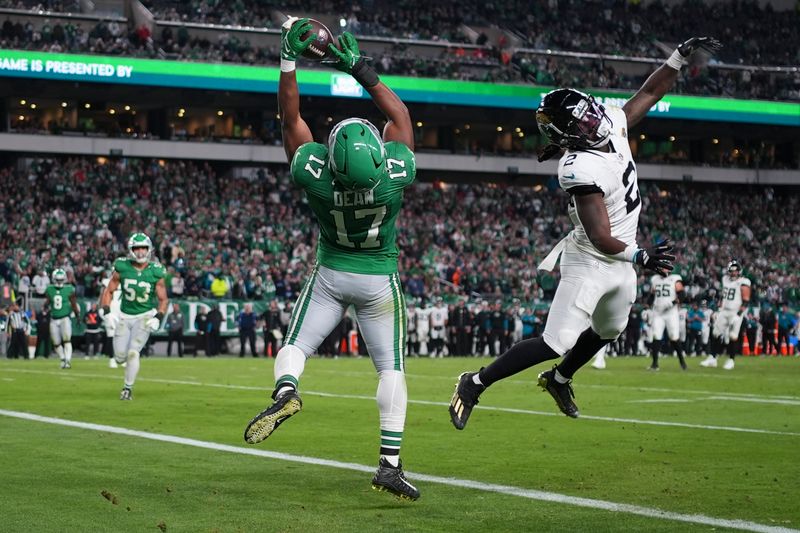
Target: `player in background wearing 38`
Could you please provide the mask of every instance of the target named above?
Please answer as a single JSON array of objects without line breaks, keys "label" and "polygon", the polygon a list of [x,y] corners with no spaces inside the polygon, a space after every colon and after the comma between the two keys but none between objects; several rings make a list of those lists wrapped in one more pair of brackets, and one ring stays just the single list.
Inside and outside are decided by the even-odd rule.
[{"label": "player in background wearing 38", "polygon": [[309,45],[314,35],[302,41],[301,36],[313,28],[307,19],[290,19],[283,25],[281,71],[278,95],[284,145],[294,183],[303,189],[318,222],[320,231],[316,263],[295,305],[283,346],[277,355],[274,367],[275,385],[272,404],[250,421],[243,436],[248,443],[262,442],[282,423],[303,408],[297,387],[307,359],[341,321],[350,305],[354,306],[359,327],[379,377],[377,400],[380,417],[380,455],[378,469],[372,481],[373,489],[389,491],[399,497],[416,500],[420,492],[405,479],[399,456],[405,422],[407,399],[404,362],[406,351],[406,306],[397,270],[396,219],[401,208],[404,189],[413,182],[416,173],[411,119],[406,106],[379,78],[360,53],[355,37],[345,32],[339,39],[339,49],[331,45],[330,51],[336,59],[335,67],[353,76],[365,89],[388,121],[382,136],[370,122],[357,118],[346,119],[333,127],[326,144],[314,142],[310,129],[300,114],[300,104],[294,61]]},{"label": "player in background wearing 38", "polygon": [[[741,267],[737,260],[731,260],[727,267],[727,271],[722,280],[721,301],[713,329],[712,342],[717,341],[721,353],[727,351],[729,359],[724,362],[723,369],[730,370],[734,368],[734,358],[744,314],[751,296],[751,283],[749,279],[741,275]],[[712,354],[699,364],[705,367],[717,367],[717,350],[712,348]]]},{"label": "player in background wearing 38", "polygon": [[[79,315],[79,309],[77,304],[75,288],[72,284],[67,284],[67,275],[64,269],[58,268],[52,272],[52,284],[47,287],[45,295],[50,304],[51,316],[49,331],[55,351],[60,359],[62,369],[71,369],[72,349],[71,337],[72,333],[72,317]],[[46,334],[40,331],[40,335]]]},{"label": "player in background wearing 38", "polygon": [[651,346],[652,363],[649,370],[659,370],[658,360],[660,351],[665,351],[663,347],[664,341],[663,339],[665,328],[671,349],[676,351],[681,368],[686,371],[687,367],[684,357],[683,346],[680,341],[680,318],[679,313],[680,297],[684,290],[681,276],[674,274],[666,275],[657,274],[651,277],[651,285],[654,297],[653,304],[653,340]]},{"label": "player in background wearing 38", "polygon": [[647,79],[641,89],[621,108],[605,108],[588,95],[572,89],[558,89],[544,96],[536,114],[538,127],[551,141],[538,157],[544,161],[565,150],[558,167],[559,184],[570,196],[569,215],[575,227],[538,266],[550,271],[561,256],[561,278],[550,309],[543,336],[516,344],[488,366],[476,372],[465,372],[459,378],[449,408],[451,420],[457,429],[463,429],[481,393],[492,384],[542,362],[563,357],[562,361],[551,370],[539,374],[539,385],[552,395],[561,411],[572,418],[579,415],[570,383],[575,372],[584,365],[603,347],[618,337],[626,327],[630,310],[636,298],[637,282],[633,264],[666,275],[672,268],[671,246],[664,240],[654,246],[641,248],[635,243],[641,203],[636,172],[628,140],[628,129],[638,124],[674,83],[687,58],[700,47],[716,50],[720,44],[710,38],[692,38],[680,45],[668,60]]},{"label": "player in background wearing 38", "polygon": [[[133,387],[140,367],[140,354],[151,333],[157,331],[167,310],[168,300],[165,282],[166,271],[158,261],[151,261],[153,246],[149,237],[143,233],[134,233],[128,240],[129,255],[125,258],[118,258],[114,263],[113,274],[100,299],[101,312],[106,327],[114,330],[114,358],[117,364],[127,363],[125,369],[124,386],[120,395],[120,400],[131,400]],[[112,313],[110,307],[114,293],[121,285],[122,295],[119,314]]]}]

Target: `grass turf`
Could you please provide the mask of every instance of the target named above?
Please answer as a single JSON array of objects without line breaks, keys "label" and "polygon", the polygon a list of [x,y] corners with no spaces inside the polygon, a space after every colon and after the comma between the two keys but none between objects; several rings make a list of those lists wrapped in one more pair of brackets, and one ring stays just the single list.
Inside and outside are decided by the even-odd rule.
[{"label": "grass turf", "polygon": [[[458,373],[487,364],[486,359],[408,359],[409,406],[402,455],[412,483],[413,472],[480,481],[726,519],[738,519],[791,528],[800,528],[798,445],[800,441],[800,360],[793,358],[738,358],[735,371],[699,368],[699,359],[691,359],[689,372],[680,371],[674,359],[663,360],[660,373],[647,372],[644,358],[609,358],[607,370],[582,369],[574,384],[583,419],[572,420],[558,414],[553,400],[534,385],[538,367],[499,383],[485,393],[463,433],[454,430],[445,411]],[[0,508],[4,531],[254,531],[576,531],[708,531],[712,527],[529,499],[433,483],[416,482],[422,499],[410,504],[370,489],[371,474],[197,448],[0,416],[0,470],[6,490]],[[247,421],[266,405],[272,385],[272,361],[249,359],[157,359],[144,359],[132,402],[118,401],[123,371],[107,369],[104,361],[75,360],[71,371],[60,371],[55,361],[0,361],[0,408],[245,447],[241,434]],[[373,398],[378,380],[369,359],[311,360],[300,383],[305,408],[257,449],[377,466],[378,412]],[[651,425],[643,421],[763,430],[776,433],[752,433],[713,428]]]}]

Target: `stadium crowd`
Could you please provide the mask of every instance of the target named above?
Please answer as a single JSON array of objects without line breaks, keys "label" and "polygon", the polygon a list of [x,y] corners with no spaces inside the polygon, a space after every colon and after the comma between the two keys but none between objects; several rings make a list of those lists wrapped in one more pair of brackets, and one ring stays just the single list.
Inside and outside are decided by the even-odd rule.
[{"label": "stadium crowd", "polygon": [[[169,269],[168,289],[172,297],[204,296],[221,298],[293,300],[299,292],[309,264],[313,262],[316,237],[312,216],[301,193],[290,184],[285,166],[266,167],[251,176],[237,178],[195,161],[73,158],[29,160],[24,166],[0,168],[0,188],[5,192],[4,215],[0,222],[0,274],[21,294],[45,290],[32,282],[58,266],[66,269],[80,296],[96,297],[115,257],[126,254],[125,241],[133,230],[143,230],[153,238],[159,258]],[[440,296],[451,302],[461,296],[542,304],[552,296],[558,277],[534,267],[571,228],[566,212],[566,198],[553,178],[543,185],[518,187],[420,182],[408,190],[399,226],[400,270],[406,292],[415,300],[431,301]],[[732,257],[738,259],[753,282],[758,301],[800,303],[800,277],[795,266],[800,260],[800,196],[780,189],[642,182],[640,186],[644,208],[641,219],[640,243],[668,235],[677,242],[679,268],[691,298],[714,300],[722,269]],[[646,278],[639,281],[646,293]]]},{"label": "stadium crowd", "polygon": [[[426,58],[409,52],[403,43],[389,43],[374,59],[380,72],[416,76],[496,82],[534,82],[539,84],[628,89],[639,87],[645,76],[627,76],[601,60],[570,60],[511,52],[507,38],[481,49],[465,49],[458,45],[468,41],[461,30],[462,23],[477,25],[501,24],[526,38],[525,44],[536,48],[664,58],[666,50],[690,33],[713,33],[722,39],[726,45],[719,60],[735,64],[790,65],[800,64],[800,13],[786,12],[776,13],[753,2],[721,2],[710,5],[688,2],[670,7],[654,1],[643,8],[629,2],[599,1],[588,7],[576,10],[570,1],[544,0],[533,2],[518,0],[510,6],[476,2],[446,2],[422,8],[418,0],[406,0],[400,3],[376,2],[374,9],[367,10],[342,1],[328,1],[317,10],[342,15],[346,28],[360,35],[376,35],[445,41],[453,45],[443,48],[439,57]],[[77,52],[183,60],[256,64],[278,64],[279,48],[252,46],[245,33],[221,30],[216,39],[192,37],[186,26],[156,28],[154,34],[146,27],[132,28],[113,20],[87,24],[56,19],[45,21],[41,28],[5,19],[0,32],[0,47],[58,52]],[[714,68],[687,68],[674,92],[768,99],[800,100],[800,74],[775,74]],[[271,12],[278,7],[284,12],[306,8],[298,2],[206,1],[193,0],[188,2],[150,2],[158,19],[275,28]],[[579,18],[558,16],[564,8],[582,14]],[[0,6],[11,7],[21,4],[10,0],[0,0]],[[660,25],[661,20],[679,20],[680,24]],[[525,18],[509,18],[513,13],[529,13]],[[64,4],[54,2],[45,7],[58,8]]]}]

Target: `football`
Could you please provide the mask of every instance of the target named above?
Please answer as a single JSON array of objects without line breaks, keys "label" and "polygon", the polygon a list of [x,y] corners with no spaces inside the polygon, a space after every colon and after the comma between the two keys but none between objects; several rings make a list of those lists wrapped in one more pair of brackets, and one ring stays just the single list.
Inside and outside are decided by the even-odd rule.
[{"label": "football", "polygon": [[300,38],[304,40],[308,37],[309,33],[314,33],[318,36],[303,53],[303,57],[312,60],[321,61],[329,56],[328,45],[334,42],[333,36],[328,28],[322,23],[314,19],[309,19],[309,23],[313,26],[309,32],[304,33]]}]

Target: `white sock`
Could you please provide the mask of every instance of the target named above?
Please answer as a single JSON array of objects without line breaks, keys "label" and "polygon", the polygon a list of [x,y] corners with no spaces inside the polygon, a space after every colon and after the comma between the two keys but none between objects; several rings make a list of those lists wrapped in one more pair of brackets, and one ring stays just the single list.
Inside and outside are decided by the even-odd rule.
[{"label": "white sock", "polygon": [[60,360],[64,361],[64,349],[62,345],[57,345],[54,349]]},{"label": "white sock", "polygon": [[473,383],[479,385],[483,385],[480,379],[479,372],[476,372],[472,377],[472,379]]},{"label": "white sock", "polygon": [[407,391],[404,372],[395,370],[379,371],[379,381],[376,396],[380,418],[380,430],[381,436],[380,457],[385,459],[394,466],[399,466],[399,451],[401,447],[406,414],[407,398]]},{"label": "white sock", "polygon": [[124,383],[126,388],[132,388],[137,377],[140,365],[140,358],[138,353],[131,351],[128,356],[127,365],[125,368],[125,379]]},{"label": "white sock", "polygon": [[569,382],[570,380],[561,375],[559,371],[556,368],[554,375],[555,380],[557,383],[564,384]]},{"label": "white sock", "polygon": [[286,345],[279,350],[276,359],[274,367],[274,374],[276,386],[278,390],[276,397],[290,390],[297,389],[298,385],[299,379],[303,372],[306,360],[306,355],[297,347],[293,345]]},{"label": "white sock", "polygon": [[63,344],[64,354],[64,359],[65,359],[67,363],[71,362],[72,354],[72,346],[71,342],[66,342]]}]

